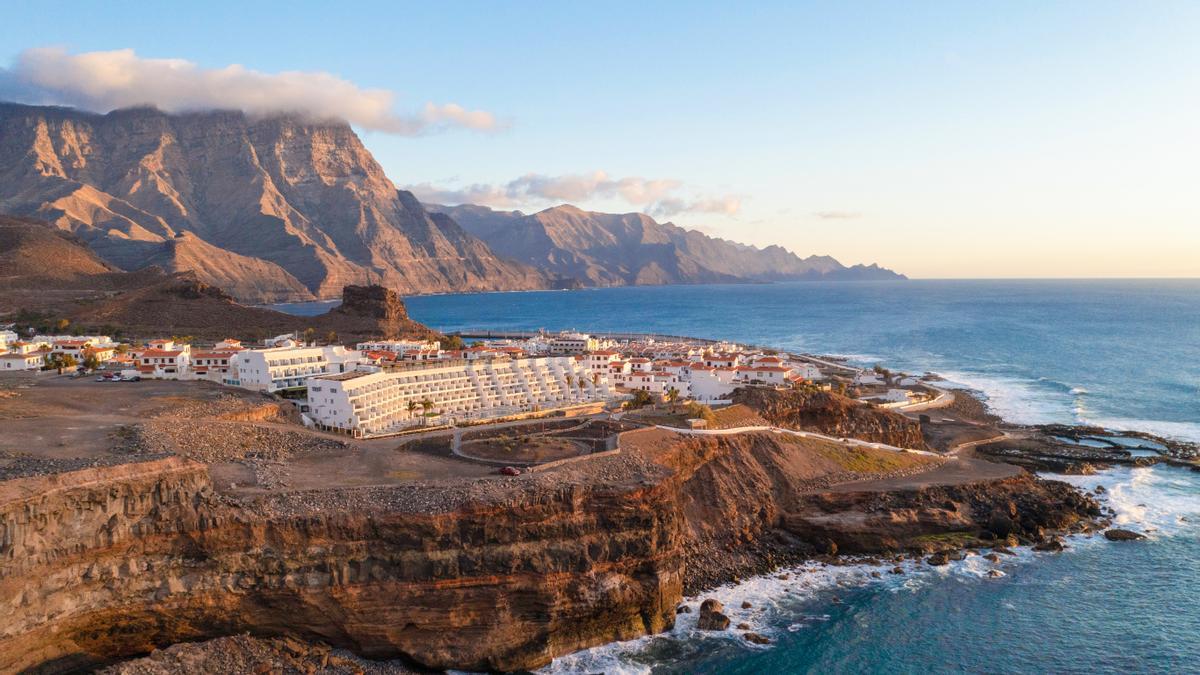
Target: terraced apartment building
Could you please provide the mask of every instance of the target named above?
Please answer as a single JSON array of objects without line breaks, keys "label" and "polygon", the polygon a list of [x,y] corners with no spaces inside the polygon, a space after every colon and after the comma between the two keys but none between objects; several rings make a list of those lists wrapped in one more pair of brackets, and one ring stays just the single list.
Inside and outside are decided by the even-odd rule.
[{"label": "terraced apartment building", "polygon": [[610,399],[616,395],[605,376],[595,375],[573,356],[514,358],[502,357],[475,360],[457,359],[405,362],[374,372],[356,371],[312,377],[308,382],[307,415],[321,428],[345,432],[357,437],[370,437],[399,432],[421,423],[427,412],[448,423],[508,416],[537,409],[545,410]]}]

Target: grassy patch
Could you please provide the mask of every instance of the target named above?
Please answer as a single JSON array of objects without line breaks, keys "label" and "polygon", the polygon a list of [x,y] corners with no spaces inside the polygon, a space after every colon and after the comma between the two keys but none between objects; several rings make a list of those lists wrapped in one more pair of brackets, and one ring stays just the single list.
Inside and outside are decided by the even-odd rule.
[{"label": "grassy patch", "polygon": [[817,445],[814,450],[825,458],[835,462],[846,471],[865,474],[878,473],[888,473],[931,463],[931,458],[921,455],[853,446],[848,447],[837,444],[830,443]]}]

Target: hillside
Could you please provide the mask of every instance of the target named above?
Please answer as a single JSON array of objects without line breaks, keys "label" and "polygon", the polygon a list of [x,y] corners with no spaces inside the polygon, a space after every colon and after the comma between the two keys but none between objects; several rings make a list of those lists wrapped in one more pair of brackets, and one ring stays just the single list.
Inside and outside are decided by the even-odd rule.
[{"label": "hillside", "polygon": [[102,275],[118,271],[90,251],[83,242],[70,234],[49,228],[45,223],[30,219],[0,216],[0,285],[12,283],[16,279],[36,280],[41,283],[68,283],[96,275]]},{"label": "hillside", "polygon": [[193,273],[181,273],[153,284],[98,301],[80,305],[68,314],[71,324],[84,329],[119,326],[125,335],[150,336],[186,335],[204,339],[218,340],[227,337],[255,340],[311,328],[322,338],[333,331],[341,342],[388,337],[431,337],[435,332],[409,318],[402,300],[395,292],[379,287],[348,286],[343,288],[343,304],[325,314],[309,317],[295,316],[264,308],[241,305],[220,289],[198,280]]},{"label": "hillside", "polygon": [[433,219],[410,193],[397,190],[351,128],[340,122],[311,123],[290,117],[251,118],[239,112],[221,111],[172,115],[149,108],[124,109],[101,115],[66,108],[0,104],[0,212],[41,218],[85,241],[105,262],[128,271],[155,264],[169,271],[194,271],[201,281],[222,287],[240,300],[255,302],[336,297],[346,284],[378,283],[405,293],[544,288],[554,284],[542,271],[501,258],[447,217]]},{"label": "hillside", "polygon": [[486,241],[496,252],[560,276],[577,278],[587,284],[600,286],[753,281],[901,279],[905,277],[872,264],[848,267],[829,256],[800,257],[778,245],[760,248],[716,238],[669,223],[660,223],[643,213],[611,214],[585,211],[566,204],[528,215],[518,211],[496,211],[477,205],[446,206],[428,205],[429,210],[449,214],[468,231]]}]

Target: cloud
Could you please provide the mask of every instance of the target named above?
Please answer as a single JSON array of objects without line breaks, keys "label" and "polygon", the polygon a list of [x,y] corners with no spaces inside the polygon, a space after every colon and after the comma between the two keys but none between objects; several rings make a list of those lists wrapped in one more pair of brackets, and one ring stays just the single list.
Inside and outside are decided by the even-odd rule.
[{"label": "cloud", "polygon": [[862,217],[862,214],[857,212],[841,211],[832,210],[830,211],[818,211],[811,214],[814,216],[821,219],[828,219],[832,220],[839,219],[856,219]]},{"label": "cloud", "polygon": [[417,135],[451,127],[490,131],[503,127],[490,112],[466,109],[454,103],[440,104],[428,103],[417,112],[403,116],[394,110],[394,93],[380,89],[365,89],[329,73],[292,71],[270,74],[252,70],[236,64],[220,68],[203,68],[187,60],[141,58],[131,49],[70,54],[62,48],[36,48],[22,51],[9,69],[0,69],[0,98],[28,103],[70,105],[100,112],[131,106],[152,105],[169,112],[215,109],[239,109],[251,115],[298,114],[317,120],[340,119],[364,129],[404,135]]},{"label": "cloud", "polygon": [[682,213],[714,213],[733,215],[740,210],[741,198],[736,196],[701,196],[679,194],[688,190],[680,180],[637,177],[611,178],[604,170],[589,173],[552,176],[533,173],[526,174],[502,184],[473,184],[457,188],[440,187],[427,183],[406,186],[424,202],[453,204],[472,203],[502,208],[524,207],[552,202],[580,203],[595,200],[619,200],[639,208],[656,217],[669,217]]}]

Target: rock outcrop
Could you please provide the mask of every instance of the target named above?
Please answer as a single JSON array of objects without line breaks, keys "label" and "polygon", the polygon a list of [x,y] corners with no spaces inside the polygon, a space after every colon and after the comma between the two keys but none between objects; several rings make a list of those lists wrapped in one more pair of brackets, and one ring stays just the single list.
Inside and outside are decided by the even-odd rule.
[{"label": "rock outcrop", "polygon": [[501,258],[446,216],[432,217],[409,192],[397,190],[348,124],[336,122],[312,122],[289,116],[254,118],[230,110],[170,115],[151,108],[124,109],[101,115],[67,108],[30,106],[0,103],[0,213],[39,217],[79,236],[107,262],[128,271],[154,264],[169,272],[192,271],[204,282],[222,288],[244,302],[263,302],[336,297],[348,284],[381,284],[405,293],[546,288],[553,280],[533,268]]},{"label": "rock outcrop", "polygon": [[884,443],[904,448],[923,449],[927,447],[918,422],[897,413],[870,405],[833,392],[794,389],[783,391],[759,387],[748,387],[734,390],[733,402],[747,405],[773,424],[791,429],[815,431],[830,435]]},{"label": "rock outcrop", "polygon": [[300,317],[264,308],[241,305],[221,289],[203,282],[189,272],[161,279],[144,287],[85,303],[74,309],[58,307],[59,316],[67,315],[73,324],[82,327],[120,326],[127,334],[142,336],[183,335],[220,340],[233,334],[241,338],[259,339],[292,332],[303,332],[311,328],[322,340],[332,331],[340,341],[386,337],[431,337],[435,332],[408,318],[403,302],[395,292],[381,287],[349,287],[351,306],[345,310],[336,309],[321,315]]}]

